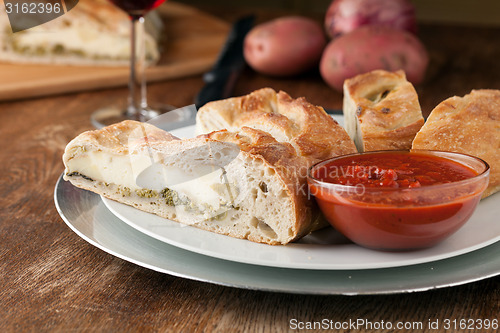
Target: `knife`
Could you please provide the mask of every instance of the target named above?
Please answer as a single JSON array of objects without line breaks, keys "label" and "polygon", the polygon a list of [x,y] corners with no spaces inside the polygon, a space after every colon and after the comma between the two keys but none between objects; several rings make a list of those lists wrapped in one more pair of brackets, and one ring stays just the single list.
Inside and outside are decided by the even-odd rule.
[{"label": "knife", "polygon": [[240,74],[246,65],[243,53],[243,47],[245,36],[251,29],[256,18],[253,16],[246,16],[238,20],[234,23],[222,50],[219,55],[212,69],[208,72],[204,74],[203,79],[205,84],[198,94],[195,98],[195,104],[198,109],[205,104],[211,101],[223,99],[231,97],[233,88]]},{"label": "knife", "polygon": [[343,113],[342,109],[324,109],[327,114],[334,115],[343,115]]}]

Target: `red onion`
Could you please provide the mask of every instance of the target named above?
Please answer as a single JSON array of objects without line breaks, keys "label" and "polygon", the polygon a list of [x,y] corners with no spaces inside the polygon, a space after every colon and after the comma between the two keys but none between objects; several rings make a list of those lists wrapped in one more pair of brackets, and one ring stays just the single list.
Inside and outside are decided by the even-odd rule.
[{"label": "red onion", "polygon": [[325,26],[327,34],[333,38],[345,33],[349,32],[363,25],[385,25],[396,29],[408,31],[414,33],[416,32],[415,8],[409,0],[334,0],[330,5],[327,11],[325,19]]}]

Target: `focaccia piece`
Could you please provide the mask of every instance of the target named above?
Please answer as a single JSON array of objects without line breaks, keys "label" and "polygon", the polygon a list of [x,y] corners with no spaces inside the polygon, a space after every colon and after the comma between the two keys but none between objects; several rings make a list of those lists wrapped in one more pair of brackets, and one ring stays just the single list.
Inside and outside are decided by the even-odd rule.
[{"label": "focaccia piece", "polygon": [[470,94],[460,97],[455,96],[445,100],[435,107],[429,116],[425,124],[417,134],[412,145],[414,149],[427,149],[449,151],[469,154],[481,158],[490,165],[490,176],[489,185],[483,194],[483,198],[488,196],[500,190],[500,90],[488,90],[472,90]]},{"label": "focaccia piece", "polygon": [[348,134],[354,141],[359,152],[379,150],[391,150],[410,149],[413,139],[424,122],[417,94],[412,84],[406,80],[405,73],[401,70],[394,72],[390,72],[382,70],[374,70],[374,71],[356,76],[344,82],[344,91],[343,110],[345,118],[345,127]]},{"label": "focaccia piece", "polygon": [[321,160],[340,155],[350,154],[356,152],[354,144],[342,127],[326,113],[322,107],[312,105],[303,98],[293,99],[286,93],[282,91],[278,93],[270,88],[263,88],[247,95],[208,103],[198,111],[196,121],[196,130],[198,134],[225,129],[229,131],[236,131],[245,126],[260,130],[268,133],[278,141],[292,144],[298,155],[313,160]]},{"label": "focaccia piece", "polygon": [[307,195],[306,172],[309,165],[308,160],[297,155],[291,145],[278,142],[268,134],[261,131],[244,127],[237,133],[220,131],[190,139],[180,140],[151,125],[132,121],[125,121],[99,130],[86,132],[78,136],[67,145],[63,158],[65,167],[64,178],[76,186],[89,190],[114,200],[169,219],[210,231],[230,236],[268,244],[285,244],[298,239],[319,227],[326,225],[314,203]]},{"label": "focaccia piece", "polygon": [[[106,0],[87,0],[79,2],[72,10],[53,20],[26,30],[13,33],[7,15],[0,15],[0,62],[65,65],[93,65],[116,66],[128,66],[130,57],[130,20],[127,14]],[[156,12],[150,12],[145,19],[145,47],[146,58],[149,63],[155,63],[159,58],[159,41],[162,33],[163,23]]]}]

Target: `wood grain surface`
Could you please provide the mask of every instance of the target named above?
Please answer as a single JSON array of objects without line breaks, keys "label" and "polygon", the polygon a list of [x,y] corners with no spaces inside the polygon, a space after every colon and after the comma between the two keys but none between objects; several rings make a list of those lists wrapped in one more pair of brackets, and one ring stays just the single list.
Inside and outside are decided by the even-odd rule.
[{"label": "wood grain surface", "polygon": [[[172,2],[168,2],[157,9],[166,24],[161,41],[161,57],[157,64],[148,68],[146,72],[148,82],[189,76],[203,73],[209,69],[216,59],[221,47],[226,40],[229,27],[227,22],[189,6]],[[128,83],[129,69],[125,67],[60,66],[0,63],[0,72],[2,76],[0,83],[0,100],[9,100],[21,98],[43,96],[52,94],[82,91],[110,87],[123,86]]]},{"label": "wood grain surface", "polygon": [[[454,287],[417,293],[380,296],[317,296],[285,294],[235,289],[169,276],[131,264],[108,254],[82,240],[65,225],[54,207],[53,192],[56,181],[63,169],[61,158],[66,143],[83,130],[91,129],[90,114],[102,105],[125,100],[127,93],[123,87],[111,89],[0,103],[0,332],[289,332],[292,318],[302,322],[327,320],[342,321],[364,319],[374,322],[426,322],[433,320],[472,318],[477,319],[500,319],[500,277]],[[418,89],[424,110],[427,114],[439,101],[454,94],[462,95],[474,88],[500,88],[500,58],[499,29],[441,26],[422,26],[420,33],[432,55],[434,71]],[[243,94],[264,86],[286,90],[294,97],[305,96],[312,102],[330,108],[341,108],[342,95],[325,86],[316,72],[290,79],[271,79],[247,70],[239,80],[235,94]],[[150,101],[158,100],[180,106],[191,104],[196,93],[203,84],[201,75],[152,84],[149,89]],[[345,329],[338,332],[387,332],[391,330],[363,330]],[[218,13],[228,19],[236,17],[237,13]],[[454,330],[460,332],[493,332],[493,330]],[[424,326],[424,330],[405,330],[417,332],[436,332]]]}]

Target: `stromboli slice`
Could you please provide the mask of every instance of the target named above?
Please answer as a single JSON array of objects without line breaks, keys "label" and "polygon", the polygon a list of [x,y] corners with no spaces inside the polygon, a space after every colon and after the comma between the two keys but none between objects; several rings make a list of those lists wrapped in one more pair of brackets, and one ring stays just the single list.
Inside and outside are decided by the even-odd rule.
[{"label": "stromboli slice", "polygon": [[65,168],[64,178],[76,186],[89,190],[114,200],[163,217],[210,231],[231,236],[269,244],[285,244],[300,238],[320,226],[321,217],[313,202],[308,200],[305,174],[310,161],[297,155],[291,144],[279,143],[267,133],[252,128],[243,128],[237,133],[220,131],[190,139],[180,140],[151,125],[130,121],[126,121],[100,130],[83,133],[69,143],[63,157]]},{"label": "stromboli slice", "polygon": [[359,152],[379,150],[389,150],[410,149],[414,137],[424,122],[419,103],[417,94],[412,84],[407,81],[403,71],[389,72],[382,70],[374,70],[374,71],[356,76],[344,82],[344,97],[343,108],[346,131],[354,141]]},{"label": "stromboli slice", "polygon": [[493,90],[484,89],[480,90],[472,90],[470,94],[460,97],[456,96],[448,98],[435,107],[429,116],[425,124],[417,134],[412,144],[414,149],[428,149],[449,151],[469,154],[484,159],[490,166],[490,174],[489,185],[483,194],[483,198],[488,196],[500,190],[500,164],[499,160],[500,150],[500,90]]}]

